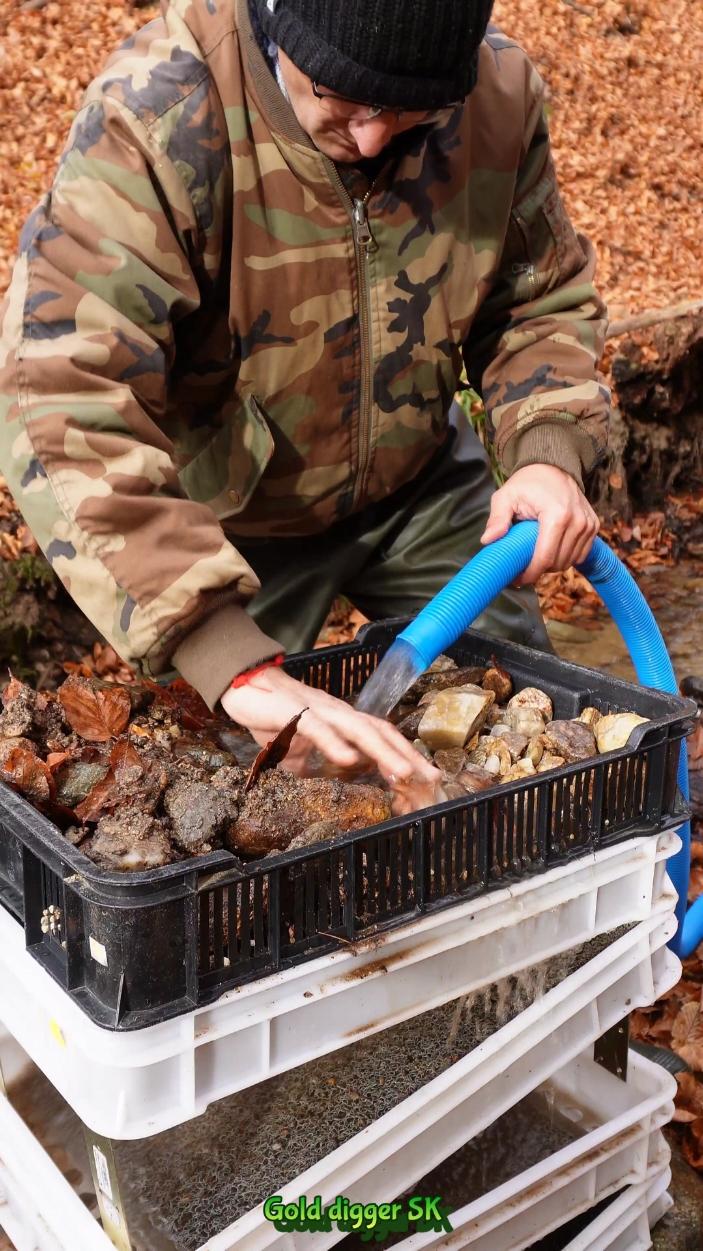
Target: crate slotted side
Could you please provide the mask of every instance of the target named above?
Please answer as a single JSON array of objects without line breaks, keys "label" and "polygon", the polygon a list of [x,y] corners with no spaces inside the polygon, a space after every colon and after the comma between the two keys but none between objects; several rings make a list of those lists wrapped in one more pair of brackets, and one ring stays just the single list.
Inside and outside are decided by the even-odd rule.
[{"label": "crate slotted side", "polygon": [[[548,655],[469,631],[449,652],[465,665],[499,663],[511,673],[517,690],[537,684],[553,699],[556,718],[570,718],[590,704],[603,712],[629,710],[648,717],[626,749],[449,802],[314,846],[244,865],[226,850],[145,873],[123,874],[102,871],[65,840],[59,830],[20,796],[0,784],[0,902],[24,922],[27,947],[96,1023],[112,1029],[134,1029],[176,1016],[235,987],[371,936],[427,913],[508,885],[602,847],[678,824],[687,815],[675,782],[680,744],[693,725],[694,703],[586,670]],[[312,685],[349,700],[361,690],[404,622],[368,626],[355,643],[289,658],[286,670]]]}]

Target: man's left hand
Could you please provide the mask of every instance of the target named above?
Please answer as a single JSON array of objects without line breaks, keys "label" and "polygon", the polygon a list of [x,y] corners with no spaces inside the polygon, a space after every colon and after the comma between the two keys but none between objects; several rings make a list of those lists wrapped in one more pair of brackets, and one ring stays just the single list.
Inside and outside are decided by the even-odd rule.
[{"label": "man's left hand", "polygon": [[568,568],[585,560],[599,529],[599,521],[584,494],[570,475],[556,466],[537,464],[520,468],[493,496],[488,521],[480,542],[484,545],[493,542],[507,533],[514,520],[536,520],[539,524],[539,534],[533,558],[515,585],[531,585],[544,573]]}]

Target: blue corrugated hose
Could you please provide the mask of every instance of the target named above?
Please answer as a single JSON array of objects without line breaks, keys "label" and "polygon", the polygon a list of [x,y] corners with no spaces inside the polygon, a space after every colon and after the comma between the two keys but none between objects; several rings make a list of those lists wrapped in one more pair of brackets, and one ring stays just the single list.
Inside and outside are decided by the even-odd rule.
[{"label": "blue corrugated hose", "polygon": [[[513,582],[528,565],[534,552],[539,529],[536,521],[517,522],[504,537],[481,550],[420,613],[398,637],[417,652],[419,671],[424,670],[464,632],[500,591]],[[672,665],[656,621],[644,597],[626,568],[602,540],[596,539],[587,560],[578,567],[606,604],[629,650],[639,681],[644,685],[673,694],[679,693]],[[690,866],[690,822],[681,826],[682,850],[668,861],[668,872],[678,893],[677,914],[678,929],[670,944],[679,956],[689,955],[703,939],[703,896],[688,909],[686,905]],[[682,741],[678,773],[678,784],[685,798],[689,795],[686,744]]]}]

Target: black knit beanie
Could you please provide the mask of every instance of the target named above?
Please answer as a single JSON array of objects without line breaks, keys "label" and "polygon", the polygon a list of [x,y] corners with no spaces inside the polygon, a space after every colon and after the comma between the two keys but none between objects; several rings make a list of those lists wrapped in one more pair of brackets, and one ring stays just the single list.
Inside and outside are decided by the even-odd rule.
[{"label": "black knit beanie", "polygon": [[476,84],[478,53],[490,16],[494,0],[256,0],[263,29],[300,70],[322,86],[348,99],[411,110],[433,109],[465,98]]}]

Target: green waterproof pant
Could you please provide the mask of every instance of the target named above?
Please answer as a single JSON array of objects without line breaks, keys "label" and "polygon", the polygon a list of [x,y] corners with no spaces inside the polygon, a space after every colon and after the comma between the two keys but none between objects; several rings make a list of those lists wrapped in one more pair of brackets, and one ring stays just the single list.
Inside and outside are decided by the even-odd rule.
[{"label": "green waterproof pant", "polygon": [[[323,534],[302,538],[266,540],[235,539],[236,545],[260,578],[261,588],[248,610],[264,631],[280,641],[289,653],[312,648],[335,596],[343,594],[370,620],[414,616],[479,549],[494,487],[487,456],[458,404],[452,405],[450,438],[419,477],[386,500],[334,525]],[[477,629],[548,651],[552,650],[533,590],[509,588],[498,596],[474,624]]]}]

